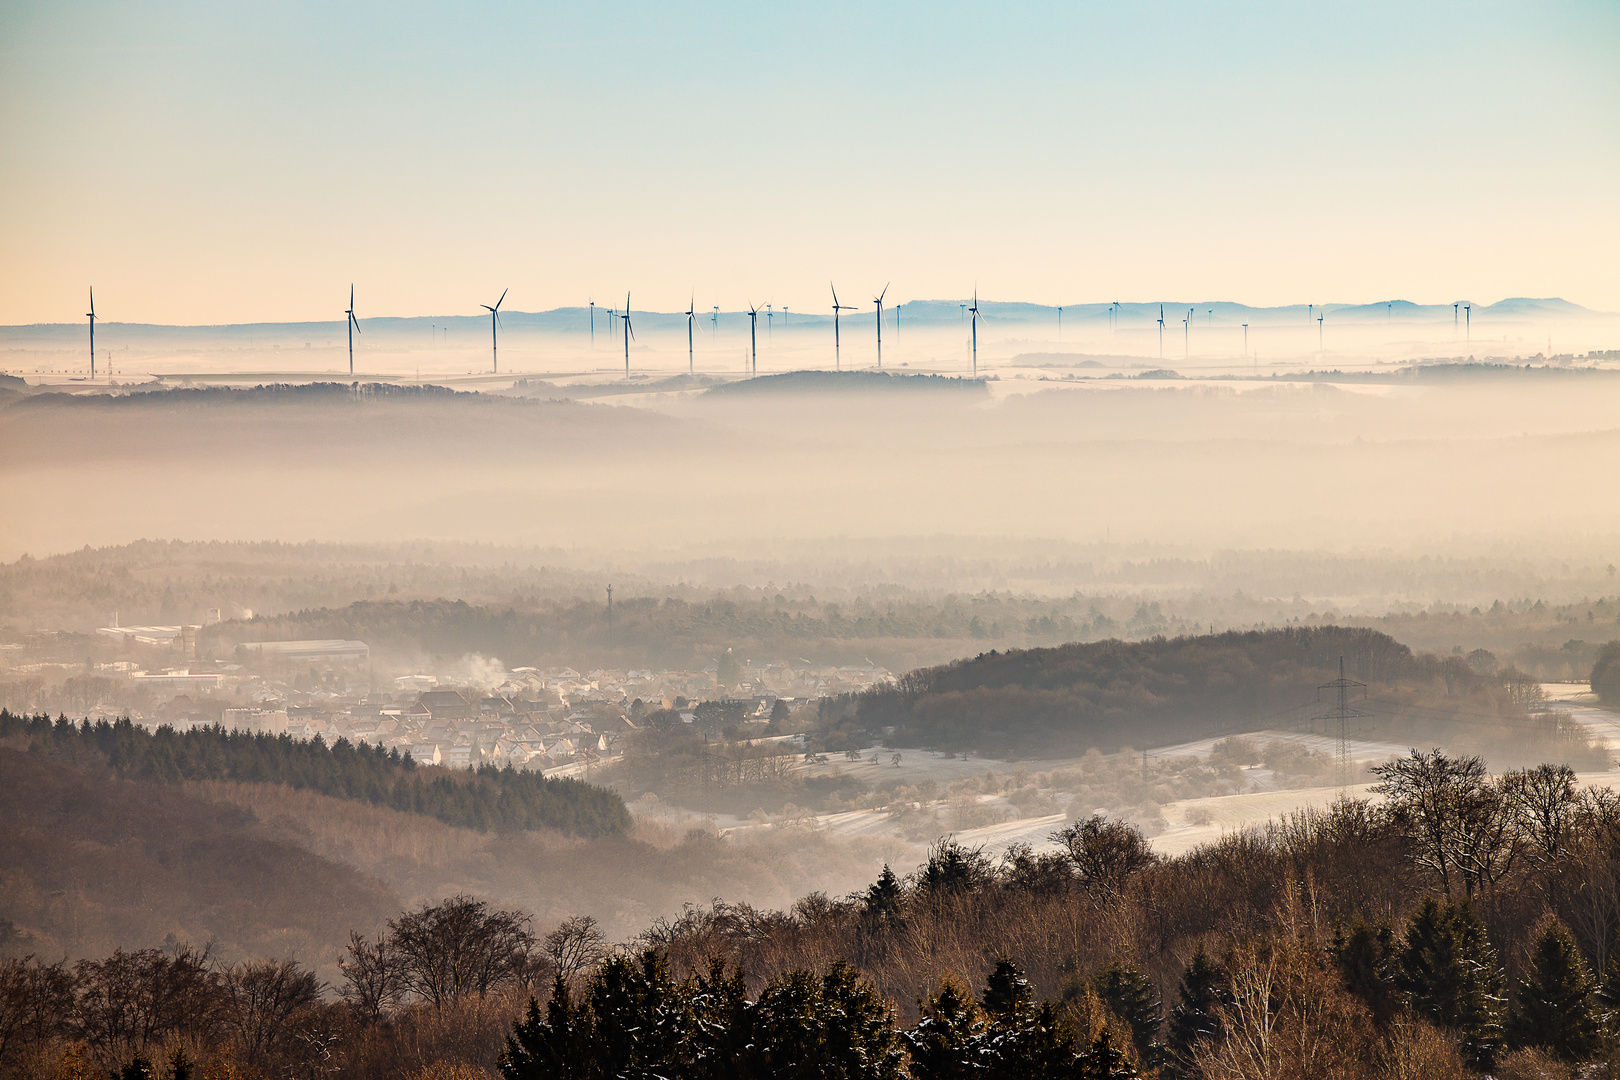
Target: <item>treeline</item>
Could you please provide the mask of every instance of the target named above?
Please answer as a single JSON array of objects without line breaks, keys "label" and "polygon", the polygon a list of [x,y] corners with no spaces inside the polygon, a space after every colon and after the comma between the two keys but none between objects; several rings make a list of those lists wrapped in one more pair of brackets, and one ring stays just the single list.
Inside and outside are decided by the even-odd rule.
[{"label": "treeline", "polygon": [[30,749],[80,763],[104,764],[120,777],[163,783],[203,780],[223,780],[277,784],[432,817],[447,824],[484,831],[550,828],[587,838],[624,832],[631,825],[628,811],[617,793],[570,778],[547,778],[539,774],[489,766],[461,773],[435,768],[419,768],[409,755],[340,739],[330,747],[319,741],[211,727],[179,732],[164,726],[152,731],[126,720],[76,723],[63,718],[54,722],[47,716],[24,717],[0,709],[0,739],[16,737],[26,740]]},{"label": "treeline", "polygon": [[1423,714],[1443,715],[1447,706],[1521,715],[1541,695],[1532,678],[1510,670],[1484,675],[1462,659],[1420,656],[1386,635],[1366,628],[1302,627],[1131,642],[1112,640],[1039,649],[998,651],[905,674],[891,684],[823,703],[820,718],[833,747],[881,732],[888,744],[1013,754],[1156,745],[1227,732],[1238,726],[1286,726],[1323,710],[1317,687],[1338,677],[1341,658],[1346,678],[1366,684],[1369,696],[1381,698],[1384,715],[1417,707]]},{"label": "treeline", "polygon": [[1487,1072],[1501,1080],[1611,1075],[1620,1057],[1620,799],[1607,789],[1579,791],[1569,769],[1550,765],[1492,777],[1478,759],[1417,752],[1380,769],[1381,805],[1352,800],[1229,837],[1180,857],[1157,857],[1134,827],[1093,816],[1056,831],[1049,852],[1016,845],[1000,859],[946,838],[905,878],[885,868],[869,887],[841,900],[812,894],[784,912],[717,903],[656,924],[618,950],[584,917],[539,935],[524,915],[460,896],[397,915],[376,938],[352,935],[336,999],[310,994],[308,974],[289,961],[223,967],[183,947],[67,966],[27,958],[0,964],[0,1074],[66,1080],[87,1075],[83,1062],[130,1079],[203,1076],[272,1075],[441,1080],[499,1069],[505,1080],[746,1077],[943,1078],[1234,1080],[1457,1080]]},{"label": "treeline", "polygon": [[1610,707],[1620,707],[1620,639],[1608,643],[1600,650],[1590,676],[1590,686],[1604,704]]},{"label": "treeline", "polygon": [[682,669],[701,669],[730,647],[743,657],[766,663],[811,652],[842,662],[859,662],[878,645],[877,657],[926,651],[935,655],[962,642],[1002,640],[1056,642],[1122,630],[1161,629],[1168,625],[1159,611],[1117,619],[1088,602],[999,597],[943,602],[920,598],[850,604],[819,602],[813,598],[733,599],[632,598],[615,602],[611,626],[602,601],[529,597],[522,603],[502,606],[471,604],[461,600],[360,601],[343,608],[314,609],[211,626],[198,635],[200,652],[229,658],[241,641],[328,638],[364,639],[375,652],[459,656],[472,652],[498,656],[510,664],[560,665],[610,661]]}]

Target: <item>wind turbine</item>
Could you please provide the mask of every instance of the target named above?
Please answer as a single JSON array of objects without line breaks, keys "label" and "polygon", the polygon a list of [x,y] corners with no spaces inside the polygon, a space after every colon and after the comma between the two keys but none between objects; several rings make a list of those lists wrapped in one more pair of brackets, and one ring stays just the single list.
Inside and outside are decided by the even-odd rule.
[{"label": "wind turbine", "polygon": [[1466,342],[1469,348],[1471,348],[1471,303],[1463,304],[1465,324]]},{"label": "wind turbine", "polygon": [[767,315],[768,331],[768,339],[773,339],[773,330],[774,326],[773,319],[774,314],[772,305],[769,301],[765,306],[765,311]]},{"label": "wind turbine", "polygon": [[493,307],[486,305],[480,305],[490,312],[492,316],[492,372],[498,373],[498,309],[504,301],[505,296],[509,290],[503,290],[502,296]]},{"label": "wind turbine", "polygon": [[975,378],[977,374],[977,323],[981,314],[978,306],[975,286],[972,303],[969,309],[971,316],[973,374]]},{"label": "wind turbine", "polygon": [[1057,317],[1058,339],[1061,343],[1061,332],[1062,306],[1057,306]]},{"label": "wind turbine", "polygon": [[689,307],[686,313],[688,317],[689,343],[689,374],[694,373],[694,346],[693,342],[695,313],[695,292],[689,300]]},{"label": "wind turbine", "polygon": [[1322,331],[1323,318],[1323,314],[1318,314],[1316,318],[1319,328],[1319,353],[1323,352],[1323,329]]},{"label": "wind turbine", "polygon": [[1457,336],[1458,324],[1458,310],[1461,304],[1457,303],[1453,303],[1454,313],[1454,342]]},{"label": "wind turbine", "polygon": [[835,369],[841,371],[841,348],[839,324],[839,313],[843,310],[855,310],[855,305],[841,305],[837,297],[835,286],[829,281],[833,299],[833,308],[835,319]]},{"label": "wind turbine", "polygon": [[354,375],[353,335],[359,331],[357,319],[354,310],[354,287],[351,282],[351,297],[349,307],[346,312],[347,318],[349,358],[349,375]]},{"label": "wind turbine", "polygon": [[1189,316],[1183,318],[1184,332],[1184,360],[1190,356],[1190,324],[1191,310]]},{"label": "wind turbine", "polygon": [[1242,324],[1244,335],[1243,333],[1244,343],[1244,352],[1245,358],[1248,358],[1248,345],[1247,341],[1249,323]]},{"label": "wind turbine", "polygon": [[750,300],[749,305],[750,327],[750,376],[757,376],[757,316],[759,309],[754,306]]},{"label": "wind turbine", "polygon": [[627,290],[626,305],[622,318],[624,326],[625,374],[627,379],[630,374],[629,344],[634,337],[630,311],[630,294]]},{"label": "wind turbine", "polygon": [[876,307],[877,347],[877,368],[881,371],[881,343],[882,315],[883,299],[890,284],[886,284],[883,291],[874,300]]},{"label": "wind turbine", "polygon": [[1161,302],[1159,316],[1157,320],[1159,331],[1160,360],[1163,360],[1163,341],[1165,321],[1163,304]]},{"label": "wind turbine", "polygon": [[95,361],[94,330],[96,318],[94,308],[93,287],[90,287],[90,311],[86,314],[89,321],[90,351],[90,377],[93,381],[95,377]]},{"label": "wind turbine", "polygon": [[594,299],[589,300],[590,318],[590,336],[591,348],[594,349],[594,312],[595,308]]}]

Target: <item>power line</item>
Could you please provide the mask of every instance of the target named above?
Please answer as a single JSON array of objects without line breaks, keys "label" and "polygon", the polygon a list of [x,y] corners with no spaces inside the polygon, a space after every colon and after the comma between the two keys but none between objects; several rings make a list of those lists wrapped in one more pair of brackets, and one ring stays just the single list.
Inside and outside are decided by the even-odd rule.
[{"label": "power line", "polygon": [[1361,692],[1360,697],[1366,699],[1366,683],[1346,679],[1344,675],[1344,660],[1342,655],[1339,659],[1339,678],[1318,687],[1318,701],[1322,691],[1330,689],[1336,691],[1336,705],[1331,713],[1312,717],[1312,721],[1338,721],[1338,742],[1336,764],[1338,786],[1342,790],[1348,786],[1351,770],[1349,752],[1348,727],[1350,719],[1366,718],[1369,714],[1349,707],[1349,692],[1358,688]]}]

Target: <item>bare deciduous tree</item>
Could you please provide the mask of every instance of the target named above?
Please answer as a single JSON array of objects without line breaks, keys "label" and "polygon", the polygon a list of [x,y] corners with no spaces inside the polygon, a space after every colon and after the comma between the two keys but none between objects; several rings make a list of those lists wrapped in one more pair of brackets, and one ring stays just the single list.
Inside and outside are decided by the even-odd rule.
[{"label": "bare deciduous tree", "polygon": [[568,981],[595,968],[608,954],[607,938],[599,928],[595,919],[589,916],[572,916],[544,938],[543,948],[559,976]]},{"label": "bare deciduous tree", "polygon": [[534,943],[526,914],[490,909],[485,902],[458,895],[437,905],[428,905],[389,921],[388,948],[396,959],[400,987],[441,1009],[468,996],[484,997],[498,985],[523,978]]},{"label": "bare deciduous tree", "polygon": [[233,1028],[240,1053],[247,1064],[262,1065],[272,1051],[292,1035],[297,1016],[320,1001],[323,985],[313,973],[294,960],[249,960],[226,969],[222,975],[230,997],[229,1025]]},{"label": "bare deciduous tree", "polygon": [[1427,754],[1417,751],[1373,770],[1380,780],[1373,790],[1386,795],[1396,819],[1413,841],[1414,861],[1434,873],[1442,889],[1449,894],[1458,883],[1470,896],[1479,888],[1489,888],[1509,872],[1524,842],[1518,807],[1510,794],[1512,785],[1490,779],[1479,756],[1451,758],[1436,748]]},{"label": "bare deciduous tree", "polygon": [[1566,765],[1543,764],[1534,768],[1506,774],[1502,779],[1503,788],[1515,808],[1528,851],[1538,862],[1550,862],[1566,852],[1568,835],[1579,805],[1575,785],[1575,772]]},{"label": "bare deciduous tree", "polygon": [[173,955],[157,949],[129,952],[118,950],[102,961],[82,961],[77,964],[78,1020],[83,1038],[104,1062],[116,1062],[160,1045],[173,1036],[207,1038],[217,1035],[222,1019],[220,979],[213,971],[209,951],[182,946]]},{"label": "bare deciduous tree", "polygon": [[400,990],[397,966],[385,936],[380,936],[373,942],[356,932],[351,932],[347,955],[338,962],[346,983],[342,995],[366,1017],[375,1020],[397,1003]]},{"label": "bare deciduous tree", "polygon": [[1139,829],[1125,821],[1112,821],[1098,814],[1055,831],[1050,838],[1067,850],[1083,883],[1090,889],[1107,893],[1119,893],[1131,876],[1154,863],[1156,858]]}]

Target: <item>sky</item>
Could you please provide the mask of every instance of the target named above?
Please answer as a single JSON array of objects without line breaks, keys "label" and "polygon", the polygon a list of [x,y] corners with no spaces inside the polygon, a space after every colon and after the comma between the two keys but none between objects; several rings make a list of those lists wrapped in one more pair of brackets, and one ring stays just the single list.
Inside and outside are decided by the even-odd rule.
[{"label": "sky", "polygon": [[16,0],[0,7],[0,325],[81,320],[90,284],[102,319],[185,324],[340,319],[353,281],[361,316],[471,314],[509,288],[507,307],[532,311],[632,296],[637,310],[772,302],[805,311],[827,306],[827,280],[862,298],[892,280],[890,300],[966,296],[1060,304],[1179,297],[1267,304],[1553,296],[1620,312],[1620,7],[1610,2],[1489,3],[627,4],[269,2],[255,5]]}]

